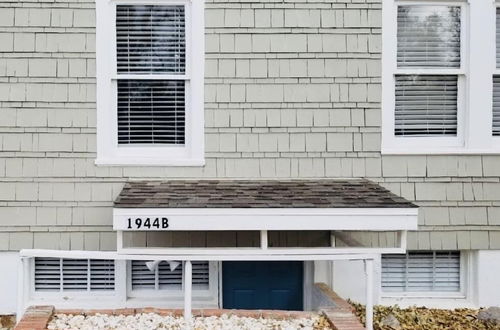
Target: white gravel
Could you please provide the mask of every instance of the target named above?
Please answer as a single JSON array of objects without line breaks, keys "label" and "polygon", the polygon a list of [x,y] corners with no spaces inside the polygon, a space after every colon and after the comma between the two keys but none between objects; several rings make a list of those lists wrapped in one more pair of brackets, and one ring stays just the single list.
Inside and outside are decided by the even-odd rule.
[{"label": "white gravel", "polygon": [[152,313],[148,314],[124,315],[110,315],[98,314],[89,316],[64,314],[57,314],[48,325],[48,329],[55,330],[89,330],[102,329],[125,330],[144,330],[157,329],[182,330],[186,329],[201,330],[257,330],[261,329],[270,330],[294,330],[298,329],[313,330],[315,325],[321,317],[317,316],[310,318],[288,319],[285,320],[243,317],[239,317],[234,315],[223,315],[219,317],[197,317],[188,323],[182,317],[162,316]]}]

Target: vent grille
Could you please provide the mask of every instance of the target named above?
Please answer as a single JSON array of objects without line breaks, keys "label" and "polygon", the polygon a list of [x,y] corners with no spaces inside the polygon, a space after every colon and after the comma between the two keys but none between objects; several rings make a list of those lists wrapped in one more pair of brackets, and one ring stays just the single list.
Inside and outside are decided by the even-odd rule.
[{"label": "vent grille", "polygon": [[409,252],[405,255],[396,254],[382,255],[382,289],[386,292],[460,292],[460,252],[456,251],[441,251],[439,252]]},{"label": "vent grille", "polygon": [[91,291],[114,290],[115,280],[115,266],[113,260],[67,259],[53,258],[35,258],[34,280],[35,286],[35,291]]},{"label": "vent grille", "polygon": [[[160,263],[154,272],[149,271],[145,265],[146,261],[138,260],[133,260],[131,263],[131,282],[133,290],[167,290],[178,291],[182,290],[183,268],[181,263],[174,271],[171,271],[168,263],[164,262]],[[193,289],[198,290],[209,290],[209,262],[201,261],[192,261],[192,267],[193,271],[192,276]]]},{"label": "vent grille", "polygon": [[493,131],[493,136],[500,136],[500,76],[494,76],[493,79],[493,123],[492,127]]},{"label": "vent grille", "polygon": [[397,59],[398,67],[435,67],[460,68],[460,57],[461,8],[457,6],[427,5],[406,5],[398,7],[397,22],[398,22],[397,39],[398,44],[397,51]]},{"label": "vent grille", "polygon": [[158,144],[181,145],[185,144],[185,82],[181,80],[118,80],[118,143],[123,145],[126,144]]},{"label": "vent grille", "polygon": [[395,81],[396,85],[395,108],[395,136],[428,136],[437,135],[456,136],[457,132],[457,113],[458,77],[454,75],[397,75]]},{"label": "vent grille", "polygon": [[151,74],[161,73],[166,74],[183,74],[185,70],[186,49],[185,36],[185,11],[183,5],[171,5],[167,6],[153,5],[117,5],[116,17],[117,57],[118,73]]}]

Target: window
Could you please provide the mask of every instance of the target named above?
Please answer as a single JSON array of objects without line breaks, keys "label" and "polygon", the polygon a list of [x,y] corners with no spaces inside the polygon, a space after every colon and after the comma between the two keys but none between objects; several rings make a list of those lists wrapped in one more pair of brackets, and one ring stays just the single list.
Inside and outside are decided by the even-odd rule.
[{"label": "window", "polygon": [[112,165],[203,165],[203,92],[204,44],[203,2],[162,0],[142,4],[125,0],[97,2],[97,105],[98,117],[97,134],[98,140],[97,163]]},{"label": "window", "polygon": [[500,8],[497,7],[496,10],[496,68],[495,73],[493,77],[493,99],[492,126],[492,130],[493,136],[500,137]]},{"label": "window", "polygon": [[[160,262],[152,272],[148,269],[144,260],[133,260],[128,262],[128,296],[132,298],[163,297],[167,297],[179,299],[183,298],[183,263],[172,270],[168,262]],[[198,298],[212,301],[217,296],[218,278],[218,264],[215,262],[199,261],[192,261],[192,281],[193,295]]]},{"label": "window", "polygon": [[388,154],[500,153],[500,146],[494,142],[495,130],[500,131],[500,115],[500,105],[496,105],[491,85],[491,70],[495,65],[494,39],[495,25],[495,6],[491,3],[487,4],[479,0],[463,1],[420,1],[391,0],[383,2],[383,64],[382,83],[383,87],[382,108],[382,152]]},{"label": "window", "polygon": [[411,251],[406,254],[387,254],[382,256],[382,291],[387,294],[416,293],[459,293],[461,290],[461,263],[460,252],[456,251],[439,251],[429,252],[417,251],[411,252]]},{"label": "window", "polygon": [[115,289],[115,265],[113,260],[66,259],[54,258],[35,258],[34,265],[34,287],[35,291],[45,291],[43,292],[58,291],[66,292],[73,291],[109,291]]}]

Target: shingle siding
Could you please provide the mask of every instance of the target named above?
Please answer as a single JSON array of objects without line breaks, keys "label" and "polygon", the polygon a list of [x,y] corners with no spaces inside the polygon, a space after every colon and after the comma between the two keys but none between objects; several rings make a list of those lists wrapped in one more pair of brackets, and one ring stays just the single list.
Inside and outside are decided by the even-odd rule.
[{"label": "shingle siding", "polygon": [[409,247],[413,249],[498,249],[500,232],[500,156],[380,156],[381,109],[381,0],[347,1],[206,0],[206,63],[205,88],[206,166],[190,168],[178,167],[97,167],[94,163],[96,152],[95,55],[95,2],[86,0],[33,1],[0,1],[0,147],[0,250],[17,250],[22,248],[113,249],[115,245],[111,224],[112,202],[128,178],[280,178],[367,177],[421,206],[420,231],[409,235]]}]

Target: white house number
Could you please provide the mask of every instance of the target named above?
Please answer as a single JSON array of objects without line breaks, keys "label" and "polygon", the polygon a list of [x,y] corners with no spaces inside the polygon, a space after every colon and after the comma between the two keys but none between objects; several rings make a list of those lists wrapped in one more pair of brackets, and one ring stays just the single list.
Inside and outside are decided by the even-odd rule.
[{"label": "white house number", "polygon": [[143,218],[140,217],[136,218],[128,218],[128,225],[127,229],[165,229],[169,228],[169,219],[164,217],[162,218]]}]

